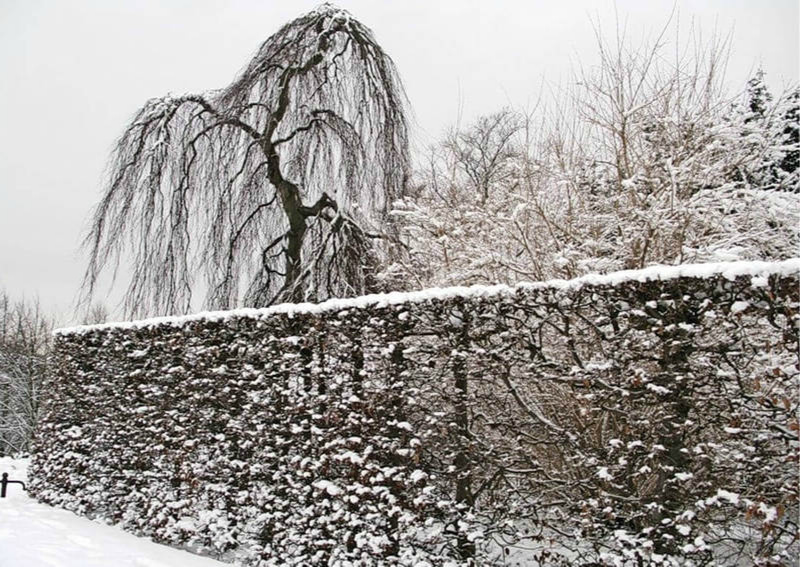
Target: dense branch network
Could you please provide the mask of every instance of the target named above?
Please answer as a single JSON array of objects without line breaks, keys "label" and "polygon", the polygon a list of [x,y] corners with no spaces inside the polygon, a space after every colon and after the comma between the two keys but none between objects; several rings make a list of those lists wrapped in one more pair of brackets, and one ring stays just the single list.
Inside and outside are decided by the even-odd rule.
[{"label": "dense branch network", "polygon": [[95,290],[101,271],[112,264],[115,275],[122,259],[131,257],[132,271],[125,301],[126,312],[133,314],[187,311],[200,284],[193,275],[205,273],[206,305],[217,309],[239,305],[264,306],[279,300],[304,300],[361,293],[369,289],[376,232],[408,174],[408,145],[403,90],[392,62],[375,41],[371,31],[344,12],[327,4],[287,24],[265,42],[238,78],[228,88],[203,94],[151,99],[138,113],[115,147],[107,188],[94,213],[92,229],[85,242],[91,256],[83,287],[88,297]]}]

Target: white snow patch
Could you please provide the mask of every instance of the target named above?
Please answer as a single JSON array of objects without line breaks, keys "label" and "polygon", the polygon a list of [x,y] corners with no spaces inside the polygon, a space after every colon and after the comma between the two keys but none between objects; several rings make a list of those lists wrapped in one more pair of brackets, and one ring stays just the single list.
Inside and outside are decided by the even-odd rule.
[{"label": "white snow patch", "polygon": [[609,473],[608,467],[602,467],[598,470],[597,475],[598,477],[603,480],[609,481],[613,480],[613,476]]},{"label": "white snow patch", "polygon": [[65,431],[65,434],[69,437],[75,439],[80,438],[82,435],[82,429],[78,426],[73,426],[71,427]]},{"label": "white snow patch", "polygon": [[591,274],[570,280],[552,280],[544,282],[524,283],[515,286],[501,285],[487,286],[483,285],[434,288],[413,292],[395,292],[367,295],[354,298],[338,298],[315,304],[309,303],[283,304],[261,309],[245,308],[227,311],[213,311],[181,316],[171,316],[124,322],[116,322],[55,329],[54,335],[81,334],[101,330],[146,328],[161,325],[180,326],[193,321],[224,321],[236,318],[262,319],[279,314],[291,316],[302,314],[316,314],[347,309],[361,309],[449,299],[457,297],[486,297],[513,296],[517,290],[553,289],[558,290],[571,290],[589,286],[601,286],[616,285],[630,281],[642,282],[674,279],[683,277],[694,278],[705,278],[720,276],[732,280],[740,276],[765,277],[772,275],[789,275],[800,274],[800,257],[778,262],[750,261],[726,262],[669,266],[658,265],[636,270],[627,270],[606,274]]},{"label": "white snow patch", "polygon": [[776,508],[769,506],[762,502],[759,505],[759,511],[764,517],[764,523],[771,523],[775,521],[778,517],[778,513]]},{"label": "white snow patch", "polygon": [[318,489],[325,492],[331,496],[336,496],[342,493],[342,489],[332,482],[327,480],[320,480],[313,483],[313,486]]},{"label": "white snow patch", "polygon": [[722,489],[718,489],[717,493],[715,498],[721,500],[725,500],[734,505],[737,505],[739,502],[739,495],[735,493]]},{"label": "white snow patch", "polygon": [[[29,497],[18,485],[9,485],[6,499],[0,500],[0,566],[5,567],[222,567],[231,565],[184,551],[155,543],[145,538],[135,536],[115,527],[97,523],[64,510],[42,504]],[[13,459],[3,456],[0,460],[0,471],[8,473],[10,479],[26,481],[28,459]]]},{"label": "white snow patch", "polygon": [[429,476],[424,472],[416,468],[409,476],[411,482],[415,484],[425,479]]},{"label": "white snow patch", "polygon": [[647,385],[646,383],[646,388],[658,394],[659,394],[663,395],[671,393],[669,389],[661,386],[649,383]]},{"label": "white snow patch", "polygon": [[730,309],[731,313],[736,314],[746,310],[749,305],[749,301],[737,301],[732,304]]}]

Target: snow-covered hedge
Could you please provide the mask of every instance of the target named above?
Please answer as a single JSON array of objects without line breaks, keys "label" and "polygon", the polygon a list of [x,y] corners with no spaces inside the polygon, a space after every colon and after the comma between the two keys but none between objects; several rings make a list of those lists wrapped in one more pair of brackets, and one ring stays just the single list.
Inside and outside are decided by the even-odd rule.
[{"label": "snow-covered hedge", "polygon": [[32,466],[31,489],[40,500],[114,523],[157,540],[257,565],[467,565],[473,555],[486,565],[538,560],[543,564],[730,564],[739,560],[780,563],[797,554],[798,480],[799,260],[776,263],[744,263],[658,268],[535,285],[458,288],[144,321],[62,330],[56,336],[56,374],[49,379]]}]

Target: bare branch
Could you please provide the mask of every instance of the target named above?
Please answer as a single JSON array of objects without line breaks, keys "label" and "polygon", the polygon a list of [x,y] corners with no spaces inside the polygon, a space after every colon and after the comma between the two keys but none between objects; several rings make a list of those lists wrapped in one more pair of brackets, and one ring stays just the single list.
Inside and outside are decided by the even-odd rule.
[{"label": "bare branch", "polygon": [[[387,209],[406,181],[408,168],[408,131],[404,112],[405,98],[397,72],[369,30],[346,13],[327,4],[287,24],[262,44],[254,58],[232,84],[219,91],[150,100],[138,113],[119,140],[111,159],[105,192],[95,210],[91,229],[83,244],[90,254],[82,291],[88,304],[103,270],[130,264],[125,306],[129,315],[189,311],[199,274],[206,276],[206,306],[216,308],[364,292],[368,277],[337,262],[342,250],[323,252],[317,246],[331,246],[345,236],[356,239],[366,227],[387,222]],[[342,212],[360,231],[335,228],[330,210]],[[327,274],[303,278],[309,265]],[[280,254],[275,254],[275,241],[285,242]],[[326,238],[326,231],[336,231],[336,238]]]}]

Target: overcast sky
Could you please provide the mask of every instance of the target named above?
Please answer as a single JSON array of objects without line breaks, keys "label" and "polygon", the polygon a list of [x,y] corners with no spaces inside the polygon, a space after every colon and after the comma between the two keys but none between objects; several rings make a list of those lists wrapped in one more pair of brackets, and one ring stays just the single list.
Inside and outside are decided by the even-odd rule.
[{"label": "overcast sky", "polygon": [[[39,297],[44,308],[57,313],[61,323],[72,322],[70,313],[85,263],[77,249],[92,207],[99,197],[103,171],[110,149],[134,112],[150,97],[219,88],[229,83],[262,41],[286,22],[318,5],[318,1],[238,0],[0,0],[0,285],[13,297]],[[415,116],[415,141],[422,145],[434,139],[461,114],[462,122],[507,105],[523,107],[533,104],[543,84],[568,83],[571,68],[577,60],[589,65],[597,61],[592,20],[610,33],[615,27],[615,10],[633,38],[651,35],[663,26],[673,9],[673,0],[481,0],[341,0],[337,3],[369,27],[400,70]],[[676,12],[683,30],[693,24],[706,35],[732,33],[732,48],[727,77],[731,88],[740,88],[756,67],[763,66],[773,92],[798,81],[799,27],[798,0],[676,0]]]}]

